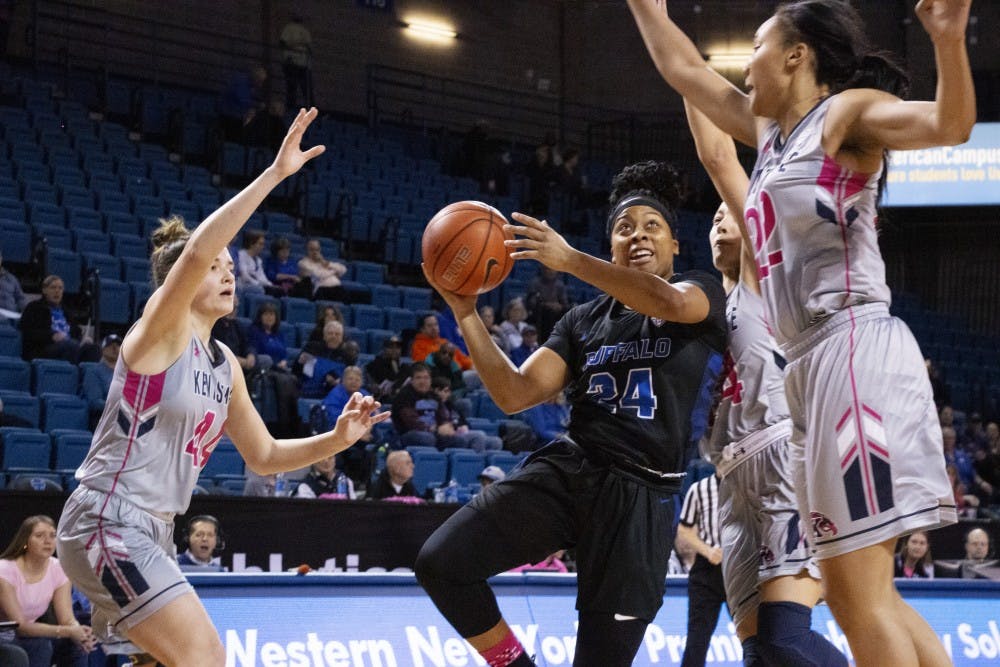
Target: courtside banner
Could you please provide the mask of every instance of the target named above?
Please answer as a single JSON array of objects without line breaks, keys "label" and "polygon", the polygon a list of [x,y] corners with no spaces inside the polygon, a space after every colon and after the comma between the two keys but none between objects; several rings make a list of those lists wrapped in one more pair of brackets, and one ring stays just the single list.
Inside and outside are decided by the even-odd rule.
[{"label": "courtside banner", "polygon": [[975,125],[968,142],[955,147],[938,147],[921,150],[891,152],[887,186],[882,203],[886,207],[928,206],[979,206],[1000,204],[1000,123],[980,123]]},{"label": "courtside banner", "polygon": [[[313,573],[305,575],[190,575],[191,579],[223,639],[229,667],[461,667],[485,664],[470,646],[460,639],[409,574],[366,575]],[[1000,583],[956,580],[947,582],[897,582],[906,600],[928,620],[956,665],[996,665],[1000,659]],[[493,583],[503,614],[539,666],[572,665],[576,637],[575,576],[528,573],[495,577]],[[633,665],[680,665],[686,632],[687,600],[686,578],[670,579],[663,607],[648,629]],[[707,663],[737,667],[743,663],[740,644],[724,608],[707,656]],[[847,641],[824,605],[814,611],[814,627],[848,655]]]}]

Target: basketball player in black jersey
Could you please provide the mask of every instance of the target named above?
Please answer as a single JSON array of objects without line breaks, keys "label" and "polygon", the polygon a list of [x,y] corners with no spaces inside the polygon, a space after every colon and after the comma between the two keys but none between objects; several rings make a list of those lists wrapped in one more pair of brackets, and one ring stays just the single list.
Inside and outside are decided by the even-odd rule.
[{"label": "basketball player in black jersey", "polygon": [[494,401],[508,413],[520,412],[567,389],[572,411],[567,435],[538,450],[502,482],[491,485],[442,525],[426,542],[416,562],[416,575],[443,615],[477,649],[491,667],[533,665],[501,615],[486,578],[525,562],[535,562],[560,549],[575,548],[577,556],[579,624],[574,666],[612,667],[631,664],[648,624],[661,606],[672,539],[673,495],[680,489],[685,450],[703,419],[725,346],[725,295],[719,280],[701,271],[674,274],[673,260],[679,249],[673,230],[678,195],[676,173],[666,164],[649,162],[628,167],[614,179],[608,228],[613,256],[610,264],[575,250],[544,222],[516,213],[518,239],[509,243],[514,259],[535,259],[556,270],[568,272],[607,293],[564,314],[546,343],[518,368],[497,347],[476,312],[476,298],[447,293],[427,277],[453,310],[479,374]]}]

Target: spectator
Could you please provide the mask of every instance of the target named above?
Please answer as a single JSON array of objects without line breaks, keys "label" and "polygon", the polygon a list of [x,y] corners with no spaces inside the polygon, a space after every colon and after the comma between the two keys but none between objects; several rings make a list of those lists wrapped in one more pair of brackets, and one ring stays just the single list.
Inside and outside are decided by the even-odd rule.
[{"label": "spectator", "polygon": [[543,216],[548,213],[549,195],[550,190],[557,176],[553,146],[546,142],[536,148],[532,159],[527,166],[526,171],[528,182],[529,211],[532,215]]},{"label": "spectator", "polygon": [[0,399],[0,426],[5,427],[11,427],[34,428],[34,425],[30,422],[17,415],[8,413],[4,411],[3,399]]},{"label": "spectator", "polygon": [[88,366],[84,372],[82,380],[82,395],[87,400],[90,412],[90,424],[93,429],[103,411],[120,353],[121,337],[115,334],[110,334],[103,338],[101,344],[101,359],[93,366]]},{"label": "spectator", "polygon": [[410,454],[404,450],[398,450],[387,453],[386,465],[379,475],[367,497],[374,499],[385,499],[397,497],[420,497],[412,481],[414,470],[414,463]]},{"label": "spectator", "polygon": [[263,475],[258,474],[247,468],[246,473],[246,480],[243,491],[243,496],[254,497],[286,497],[290,494],[290,490],[286,486],[279,491],[278,486],[279,479],[277,474],[274,473]]},{"label": "spectator", "polygon": [[291,244],[287,237],[282,236],[275,239],[271,244],[269,257],[264,263],[264,271],[269,281],[281,290],[285,295],[310,297],[311,290],[307,282],[300,288],[303,279],[299,274],[297,261],[291,259]]},{"label": "spectator", "polygon": [[[3,259],[1,251],[0,254],[0,311],[7,311],[10,313],[19,313],[24,310],[26,303],[26,299],[21,287],[19,279],[2,266]],[[0,319],[6,316],[2,313],[0,313]]]},{"label": "spectator", "polygon": [[[443,378],[448,382],[454,396],[459,398],[463,396],[466,390],[466,386],[463,377],[463,372],[455,358],[455,354],[460,352],[450,341],[446,341],[428,355],[426,359],[421,360],[431,369],[432,379]],[[465,410],[462,414],[467,414],[469,410]]]},{"label": "spectator", "polygon": [[942,427],[954,427],[954,409],[949,405],[945,405],[940,408],[939,415],[939,422]]},{"label": "spectator", "polygon": [[313,295],[314,299],[343,300],[344,291],[341,285],[341,279],[347,272],[347,267],[342,263],[327,259],[323,256],[320,241],[314,237],[306,242],[306,256],[299,260],[298,265],[299,275],[304,278],[308,277],[311,281],[313,289]]},{"label": "spectator", "polygon": [[531,324],[526,324],[521,331],[521,337],[522,341],[520,345],[512,349],[510,353],[510,357],[514,364],[519,367],[539,348],[539,336],[537,328]]},{"label": "spectator", "polygon": [[314,103],[311,72],[312,40],[311,34],[304,24],[301,16],[293,15],[290,21],[282,28],[279,38],[282,49],[282,65],[286,86],[286,107],[293,110],[299,106],[298,91],[302,94],[302,106],[312,107]]},{"label": "spectator", "polygon": [[263,301],[258,307],[257,312],[249,330],[249,340],[250,346],[260,358],[267,357],[272,361],[270,368],[287,371],[289,367],[287,359],[287,346],[284,338],[280,332],[280,314],[277,304],[271,301]]},{"label": "spectator", "polygon": [[365,396],[371,396],[370,392],[363,387],[363,375],[360,368],[350,364],[344,368],[340,382],[332,388],[323,400],[323,404],[328,414],[339,415],[355,391]]},{"label": "spectator", "polygon": [[[12,540],[0,556],[0,614],[3,619],[19,623],[13,642],[27,653],[31,667],[85,667],[88,661],[87,654],[97,646],[89,626],[80,625],[73,615],[71,584],[55,556],[56,530],[54,521],[49,516],[35,515],[25,519]],[[51,605],[54,610],[56,623],[39,622]]]},{"label": "spectator", "polygon": [[687,640],[681,665],[691,667],[704,664],[711,637],[716,626],[722,605],[726,603],[721,564],[722,556],[718,510],[718,477],[714,473],[690,485],[684,500],[677,532],[677,543],[686,542],[694,547],[697,555],[689,573],[688,588],[689,605],[688,609]]},{"label": "spectator", "polygon": [[432,378],[432,388],[451,426],[451,432],[450,436],[444,423],[439,424],[437,445],[441,448],[461,447],[469,448],[481,453],[485,451],[497,451],[503,449],[503,442],[498,436],[491,436],[480,430],[470,429],[465,418],[451,397],[452,391],[449,380],[444,377],[440,376]]},{"label": "spectator", "polygon": [[961,439],[962,448],[967,452],[971,454],[986,447],[987,441],[987,436],[983,426],[982,417],[979,412],[973,412],[968,416],[967,424]]},{"label": "spectator", "polygon": [[266,293],[272,296],[279,297],[284,295],[283,291],[271,283],[264,270],[262,254],[266,244],[265,232],[259,230],[249,229],[244,232],[236,264],[238,268],[237,286],[243,293]]},{"label": "spectator", "polygon": [[344,369],[350,361],[344,342],[344,327],[339,321],[331,320],[324,325],[322,342],[311,341],[306,344],[293,369],[301,384],[301,396],[307,398],[324,398],[339,381]]},{"label": "spectator", "polygon": [[554,325],[569,308],[569,301],[565,285],[558,272],[548,267],[543,266],[539,275],[534,278],[529,287],[527,304],[542,341],[546,340],[551,332]]},{"label": "spectator", "polygon": [[411,380],[398,393],[392,404],[392,419],[396,432],[400,437],[399,441],[401,448],[412,445],[431,446],[438,447],[438,438],[439,424],[445,423],[444,435],[450,435],[452,430],[445,408],[440,403],[432,388],[431,372],[427,365],[417,361],[411,368]]},{"label": "spectator", "polygon": [[[433,314],[424,314],[418,318],[418,330],[414,337],[411,347],[411,357],[416,361],[424,362],[430,354],[439,348],[448,340],[440,336],[440,330],[437,316]],[[454,352],[454,359],[463,371],[470,370],[472,366],[472,360],[457,348]]]},{"label": "spectator", "polygon": [[264,410],[258,405],[261,415],[270,431],[278,437],[296,437],[300,435],[297,401],[300,395],[298,378],[290,372],[287,347],[284,338],[280,332],[280,316],[277,304],[271,301],[264,301],[258,307],[257,314],[249,330],[250,347],[255,351],[265,373],[262,384],[261,391],[256,400],[263,402],[267,401],[268,393],[273,386],[273,402]]},{"label": "spectator", "polygon": [[546,401],[523,412],[523,418],[530,426],[541,442],[548,442],[565,433],[569,422],[569,410],[564,393],[560,392]]},{"label": "spectator", "polygon": [[962,483],[956,465],[949,462],[946,466],[946,472],[951,485],[956,507],[956,513],[959,518],[976,518],[978,512],[979,502],[978,497],[968,491],[966,485]]},{"label": "spectator", "polygon": [[220,554],[224,548],[224,542],[221,536],[221,529],[218,520],[209,515],[197,515],[188,520],[183,535],[183,542],[188,548],[177,557],[178,565],[183,566],[190,566],[213,567],[221,571],[222,567]]},{"label": "spectator", "polygon": [[956,446],[957,436],[954,428],[946,426],[941,428],[944,455],[946,464],[954,465],[960,481],[965,488],[967,493],[971,493],[977,497],[980,505],[984,502],[988,504],[993,492],[993,487],[977,473],[973,459],[965,450]]},{"label": "spectator", "polygon": [[235,72],[230,78],[221,96],[219,107],[220,121],[225,139],[234,142],[243,142],[245,138],[245,129],[264,108],[264,95],[268,82],[268,74],[265,66],[257,65],[251,69]]},{"label": "spectator", "polygon": [[[343,472],[337,470],[336,459],[335,455],[323,459],[312,464],[306,477],[296,488],[293,496],[301,498],[318,498],[326,496],[334,496],[347,498],[352,500],[357,499],[353,481]],[[341,490],[340,486],[342,481],[344,485]]]},{"label": "spectator", "polygon": [[339,322],[346,327],[346,323],[340,309],[330,303],[318,310],[315,325],[310,334],[307,343],[314,342],[321,342],[323,339],[323,331],[327,322],[333,320]]},{"label": "spectator", "polygon": [[509,301],[506,306],[504,312],[504,319],[500,325],[501,330],[506,337],[508,349],[512,350],[520,346],[522,342],[522,337],[521,333],[526,324],[527,311],[523,299],[517,297]]},{"label": "spectator", "polygon": [[506,476],[505,472],[499,467],[494,465],[486,466],[478,477],[481,487],[484,488],[495,482],[503,481]]},{"label": "spectator", "polygon": [[402,340],[399,336],[393,335],[383,340],[383,350],[364,368],[367,374],[369,391],[381,402],[391,402],[400,388],[409,376],[410,372],[410,365],[401,363]]},{"label": "spectator", "polygon": [[918,530],[900,539],[899,548],[895,557],[895,578],[917,578],[934,579],[934,569],[928,531]]},{"label": "spectator", "polygon": [[998,561],[990,558],[991,553],[989,536],[983,528],[973,528],[966,533],[965,544],[965,558],[959,562],[959,569],[960,577],[965,579],[988,578],[980,569],[997,566]]},{"label": "spectator", "polygon": [[985,447],[977,452],[974,458],[974,465],[978,479],[982,479],[984,492],[987,488],[991,492],[990,497],[986,498],[987,502],[994,504],[1000,503],[1000,430],[996,422],[989,422],[985,428],[986,442]]},{"label": "spectator", "polygon": [[509,343],[500,326],[496,321],[494,307],[483,304],[478,310],[480,318],[494,342],[508,357],[510,353]]},{"label": "spectator", "polygon": [[274,150],[279,149],[285,134],[286,115],[287,109],[283,99],[278,95],[272,95],[266,106],[266,110],[261,110],[255,113],[244,129],[245,142],[252,146],[265,146]]},{"label": "spectator", "polygon": [[82,338],[81,329],[63,309],[64,282],[59,276],[49,275],[42,282],[42,298],[28,304],[24,309],[20,323],[22,335],[23,359],[30,361],[36,358],[48,358],[61,359],[76,363],[83,361],[95,361],[100,357],[100,352],[95,344]]},{"label": "spectator", "polygon": [[212,331],[212,337],[224,344],[234,353],[241,368],[247,374],[257,366],[257,358],[249,340],[249,331],[245,324],[237,317],[239,301],[238,296],[234,294],[234,303],[232,311],[215,322]]}]

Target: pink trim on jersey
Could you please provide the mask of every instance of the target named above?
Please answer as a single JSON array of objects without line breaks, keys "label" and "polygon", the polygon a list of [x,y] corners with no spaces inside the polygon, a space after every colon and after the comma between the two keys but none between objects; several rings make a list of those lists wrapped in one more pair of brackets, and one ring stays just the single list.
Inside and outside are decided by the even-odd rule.
[{"label": "pink trim on jersey", "polygon": [[161,401],[166,375],[165,371],[155,375],[142,375],[128,370],[123,390],[123,397],[127,403],[135,408],[137,413],[142,412]]},{"label": "pink trim on jersey", "polygon": [[[166,375],[166,371],[153,375],[143,375],[128,370],[123,391],[124,402],[133,409],[127,444],[120,468],[115,474],[111,487],[98,514],[97,534],[100,540],[101,556],[95,565],[95,572],[100,576],[102,565],[110,569],[118,583],[132,598],[136,597],[135,592],[113,558],[107,558],[108,553],[113,556],[117,555],[127,558],[128,554],[114,553],[105,540],[105,529],[103,525],[104,512],[112,494],[113,494],[122,471],[127,463],[134,443],[137,438],[136,434],[141,424],[140,413],[153,407],[161,400]],[[112,537],[116,536],[109,532]]]}]

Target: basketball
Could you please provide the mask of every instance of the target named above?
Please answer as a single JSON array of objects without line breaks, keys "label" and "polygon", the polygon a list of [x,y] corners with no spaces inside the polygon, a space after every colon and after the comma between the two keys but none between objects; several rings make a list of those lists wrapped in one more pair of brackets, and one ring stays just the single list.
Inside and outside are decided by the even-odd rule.
[{"label": "basketball", "polygon": [[422,256],[429,273],[440,286],[449,291],[463,295],[473,295],[485,293],[497,287],[511,272],[514,262],[504,244],[504,240],[513,240],[513,235],[504,232],[503,227],[507,222],[503,215],[493,207],[479,201],[462,201],[448,205],[435,214],[425,228],[422,238]]}]

